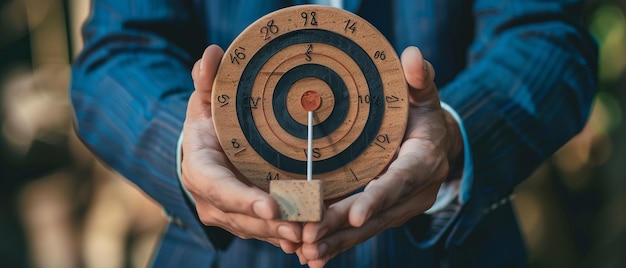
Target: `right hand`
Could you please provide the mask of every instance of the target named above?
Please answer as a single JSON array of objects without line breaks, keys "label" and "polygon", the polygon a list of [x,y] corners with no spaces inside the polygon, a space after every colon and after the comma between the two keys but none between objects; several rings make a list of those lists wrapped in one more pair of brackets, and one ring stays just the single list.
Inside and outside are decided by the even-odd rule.
[{"label": "right hand", "polygon": [[197,213],[203,225],[220,227],[243,239],[257,239],[266,241],[280,247],[287,253],[293,253],[301,246],[302,228],[300,224],[292,222],[276,221],[279,214],[278,205],[270,195],[254,186],[247,185],[240,180],[241,176],[228,160],[219,143],[214,126],[211,109],[213,82],[221,59],[224,53],[218,45],[211,45],[205,50],[201,59],[196,62],[192,70],[192,74],[195,90],[190,97],[183,129],[182,158],[182,182],[195,200]]}]

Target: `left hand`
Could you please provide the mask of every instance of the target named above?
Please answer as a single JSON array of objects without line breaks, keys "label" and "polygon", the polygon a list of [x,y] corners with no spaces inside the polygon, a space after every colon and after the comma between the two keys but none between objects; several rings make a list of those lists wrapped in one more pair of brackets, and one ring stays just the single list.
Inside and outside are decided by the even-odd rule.
[{"label": "left hand", "polygon": [[322,267],[334,256],[356,245],[389,228],[400,226],[411,218],[424,212],[432,206],[436,198],[439,188],[448,175],[449,163],[462,153],[462,140],[458,126],[448,113],[441,109],[439,97],[434,80],[435,73],[431,64],[424,60],[420,51],[414,47],[408,47],[401,56],[405,77],[409,86],[410,103],[409,120],[404,141],[396,158],[379,178],[371,181],[362,192],[353,195],[333,204],[327,209],[321,222],[317,223],[307,223],[303,230],[303,244],[297,251],[301,264],[307,263],[310,267]]}]

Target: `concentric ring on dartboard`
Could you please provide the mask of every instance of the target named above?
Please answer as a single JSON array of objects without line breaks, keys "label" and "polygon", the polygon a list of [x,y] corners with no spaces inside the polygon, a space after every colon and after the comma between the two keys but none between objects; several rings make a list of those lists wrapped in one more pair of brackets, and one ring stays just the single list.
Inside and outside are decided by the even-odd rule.
[{"label": "concentric ring on dartboard", "polygon": [[[376,66],[373,61],[363,49],[351,40],[343,36],[327,30],[303,29],[303,30],[288,32],[277,37],[271,42],[264,46],[250,59],[241,76],[246,77],[253,77],[259,73],[264,63],[273,55],[282,49],[292,45],[314,43],[324,43],[338,48],[350,56],[359,66],[367,81],[370,98],[380,100],[384,99],[382,82]],[[281,154],[264,140],[254,122],[251,105],[247,102],[252,90],[254,79],[240,80],[237,90],[236,101],[238,120],[244,135],[253,149],[266,161],[281,170],[296,174],[306,174],[306,161],[294,159]],[[372,142],[377,135],[381,125],[384,112],[384,105],[369,105],[369,115],[362,131],[355,141],[344,150],[337,153],[331,158],[316,161],[312,174],[320,174],[330,172],[342,167],[358,158]]]},{"label": "concentric ring on dartboard", "polygon": [[[287,112],[291,118],[299,124],[304,125],[308,125],[308,113],[309,109],[302,102],[309,98],[310,92],[315,92],[319,98],[319,106],[312,110],[314,112],[313,117],[313,126],[316,126],[328,119],[334,110],[335,100],[329,85],[325,82],[321,80],[312,78],[304,78],[294,83],[291,90],[287,94],[287,103],[290,104],[301,102],[302,106],[294,105],[287,105]],[[345,105],[345,103],[341,103],[341,105]]]},{"label": "concentric ring on dartboard", "polygon": [[[298,109],[303,93],[312,89],[299,87],[323,87],[314,91],[320,99],[319,108],[319,119],[315,126],[333,118],[344,118],[335,130],[314,140],[313,161],[314,178],[323,180],[325,199],[338,197],[353,192],[381,173],[394,157],[403,138],[408,116],[408,91],[398,56],[387,40],[368,22],[351,13],[335,8],[310,5],[287,8],[268,14],[252,24],[237,37],[226,51],[217,73],[213,88],[212,111],[216,134],[225,154],[236,169],[250,182],[267,191],[271,180],[282,179],[306,179],[302,138],[290,134],[281,125],[286,119],[274,114],[283,113],[294,120],[290,123],[303,125],[302,112]],[[309,69],[314,64],[319,64],[338,74],[349,92],[348,104],[337,100],[331,90],[337,84],[326,79],[303,77],[295,80],[289,88],[287,93],[284,107],[274,104],[274,87],[285,73],[301,65]],[[345,117],[330,116],[341,105],[349,106]],[[287,56],[277,56],[286,50],[294,50]],[[325,98],[323,94],[331,94],[333,98]],[[298,61],[303,63],[291,64]]]},{"label": "concentric ring on dartboard", "polygon": [[[315,140],[315,146],[317,150],[317,159],[325,159],[333,156],[335,152],[344,150],[357,138],[364,126],[365,120],[369,113],[369,109],[357,102],[360,94],[367,95],[367,84],[360,71],[356,77],[346,69],[361,71],[357,64],[337,51],[334,55],[340,59],[346,58],[343,64],[334,59],[322,54],[312,56],[312,61],[305,61],[303,57],[290,57],[283,54],[292,49],[290,47],[277,54],[272,58],[288,58],[270,73],[283,75],[288,72],[292,66],[304,65],[313,63],[327,66],[334,70],[338,71],[348,89],[346,93],[350,96],[347,101],[340,101],[335,102],[343,108],[348,107],[348,115],[345,119],[335,117],[326,119],[341,123],[341,128],[329,133],[321,138]],[[258,90],[264,90],[263,99],[271,101],[263,101],[260,109],[252,109],[255,124],[259,127],[259,132],[267,143],[282,154],[295,159],[306,161],[306,137],[294,137],[283,128],[278,122],[276,114],[282,110],[275,111],[273,103],[277,100],[273,96],[277,81],[283,77],[279,75],[270,75],[267,80],[256,78],[254,87]],[[300,121],[305,131],[306,129],[307,114],[305,110],[297,104],[301,101],[292,97],[286,97],[291,100],[291,105],[286,105],[290,115],[295,114],[294,110],[301,112],[295,121]],[[296,84],[289,90],[288,94],[314,90],[312,83],[301,88]],[[267,65],[276,65],[271,60],[262,68],[261,73],[271,70]],[[323,98],[322,110],[328,105],[333,104],[334,99],[327,101]],[[327,50],[335,52],[335,48],[325,45]],[[322,44],[316,44],[319,48]]]},{"label": "concentric ring on dartboard", "polygon": [[[325,66],[314,63],[309,63],[296,66],[283,74],[276,85],[272,99],[272,104],[274,115],[282,129],[286,130],[291,135],[301,139],[307,139],[307,126],[298,122],[288,113],[284,113],[289,105],[287,96],[289,92],[295,85],[298,81],[311,78],[320,80],[326,83],[330,88],[334,98],[337,103],[344,103],[348,102],[348,89],[342,79],[337,73]],[[313,139],[324,137],[329,135],[342,125],[346,118],[348,111],[348,105],[338,105],[333,110],[327,119],[315,125],[313,129]],[[297,107],[299,102],[294,102]]]},{"label": "concentric ring on dartboard", "polygon": [[[293,52],[299,50],[297,46],[290,46],[276,54],[261,68],[261,73],[271,72],[273,74],[263,78],[256,77],[253,91],[263,91],[262,96],[264,100],[260,109],[253,110],[253,114],[256,125],[267,130],[258,129],[264,139],[274,148],[282,153],[287,152],[293,159],[307,160],[301,149],[306,148],[306,136],[302,135],[297,137],[287,131],[279,121],[280,116],[274,115],[282,112],[284,117],[291,117],[293,125],[301,125],[306,131],[307,113],[299,104],[298,92],[303,93],[309,90],[318,91],[312,85],[304,82],[315,80],[325,84],[322,80],[312,77],[305,78],[297,80],[287,92],[287,104],[278,106],[286,106],[288,114],[282,109],[274,110],[275,90],[279,81],[284,81],[283,77],[293,69],[309,64],[316,64],[329,68],[331,72],[336,72],[341,78],[347,89],[345,93],[348,97],[341,97],[337,100],[330,89],[325,94],[321,94],[325,90],[319,91],[320,95],[326,95],[332,97],[328,100],[324,98],[320,109],[325,120],[333,120],[338,124],[321,140],[316,140],[316,147],[326,147],[342,139],[351,130],[359,109],[354,108],[357,104],[357,89],[359,85],[366,87],[365,78],[361,78],[358,85],[346,67],[335,60],[325,55],[311,55],[311,61],[306,61],[301,53]],[[286,144],[296,150],[290,154],[287,148],[281,148]],[[272,135],[276,137],[276,141],[266,135]],[[352,66],[358,70],[358,66],[352,62]],[[342,106],[327,107],[334,104],[338,104]],[[281,62],[274,61],[275,59],[285,59]],[[335,130],[340,124],[343,129]],[[314,133],[320,131],[314,127]],[[328,118],[334,113],[333,119]],[[314,115],[318,114],[317,110]],[[341,114],[338,118],[337,114]]]}]

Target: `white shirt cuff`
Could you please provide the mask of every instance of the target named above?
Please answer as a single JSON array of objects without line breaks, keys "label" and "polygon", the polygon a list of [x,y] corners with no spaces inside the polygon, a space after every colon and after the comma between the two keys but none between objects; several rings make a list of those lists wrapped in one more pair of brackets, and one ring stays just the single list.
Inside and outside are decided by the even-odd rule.
[{"label": "white shirt cuff", "polygon": [[182,181],[182,169],[181,165],[182,159],[182,147],[183,135],[183,131],[181,131],[177,144],[176,159],[176,166],[177,174],[179,182],[180,183],[185,194],[194,205],[195,205],[195,201],[190,192],[187,190]]}]

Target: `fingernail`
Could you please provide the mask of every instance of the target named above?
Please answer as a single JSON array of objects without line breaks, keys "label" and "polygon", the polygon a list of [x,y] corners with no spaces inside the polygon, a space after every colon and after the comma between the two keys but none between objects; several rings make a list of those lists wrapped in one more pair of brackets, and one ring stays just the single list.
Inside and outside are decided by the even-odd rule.
[{"label": "fingernail", "polygon": [[204,69],[204,61],[205,59],[204,54],[201,59],[199,68],[200,72]]},{"label": "fingernail", "polygon": [[299,239],[298,238],[295,233],[292,229],[285,225],[280,225],[277,229],[278,234],[285,239],[286,239],[293,242],[298,242]]},{"label": "fingernail", "polygon": [[253,203],[253,211],[257,217],[264,219],[272,219],[272,215],[273,216],[270,210],[268,210],[266,205],[261,201],[257,201]]},{"label": "fingernail", "polygon": [[318,258],[322,258],[320,257],[325,256],[328,248],[328,245],[325,243],[320,243],[320,245],[318,247]]}]

